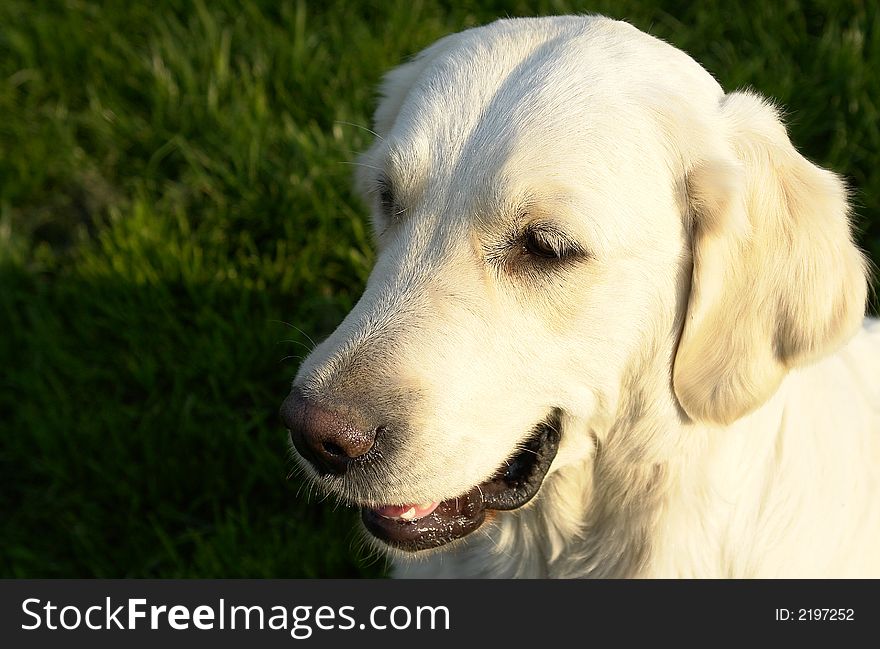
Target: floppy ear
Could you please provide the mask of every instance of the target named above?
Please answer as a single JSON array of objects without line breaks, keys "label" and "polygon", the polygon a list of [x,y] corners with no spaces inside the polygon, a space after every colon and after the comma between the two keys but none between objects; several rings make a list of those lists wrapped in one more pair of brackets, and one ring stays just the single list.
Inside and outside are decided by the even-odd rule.
[{"label": "floppy ear", "polygon": [[413,60],[402,64],[388,72],[383,78],[379,88],[380,101],[373,116],[373,129],[381,135],[387,134],[391,129],[409,92],[426,67],[427,59],[423,54]]},{"label": "floppy ear", "polygon": [[774,108],[752,93],[738,92],[724,96],[720,108],[727,140],[714,157],[695,166],[687,181],[693,230],[693,275],[688,308],[673,370],[673,385],[682,408],[694,420],[728,424],[763,404],[777,389],[786,371],[832,352],[852,335],[864,317],[867,286],[865,261],[851,239],[845,186],[837,176],[810,163],[794,149]]},{"label": "floppy ear", "polygon": [[459,33],[446,36],[437,41],[410,60],[394,68],[383,77],[378,89],[379,101],[373,116],[373,130],[377,137],[372,147],[360,156],[361,163],[354,172],[354,189],[365,199],[374,176],[371,170],[371,155],[389,133],[400,116],[405,102],[410,93],[417,84],[419,79],[440,54],[453,46],[461,37]]},{"label": "floppy ear", "polygon": [[384,76],[379,88],[380,100],[373,117],[374,130],[381,135],[387,134],[391,129],[401,110],[403,103],[417,81],[431,64],[443,53],[448,50],[462,38],[461,33],[456,33],[445,36],[417,54],[413,59],[394,68]]}]

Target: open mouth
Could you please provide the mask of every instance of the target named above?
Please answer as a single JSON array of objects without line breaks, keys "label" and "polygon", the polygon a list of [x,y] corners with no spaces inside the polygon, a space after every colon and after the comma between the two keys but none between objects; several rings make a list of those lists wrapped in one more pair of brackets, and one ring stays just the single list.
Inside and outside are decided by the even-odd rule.
[{"label": "open mouth", "polygon": [[361,513],[364,525],[370,533],[387,544],[400,550],[414,552],[438,547],[471,533],[484,522],[489,511],[515,509],[526,504],[537,494],[557,452],[560,438],[558,417],[554,416],[547,422],[540,424],[516,454],[512,457],[489,479],[460,496],[442,501],[417,504],[391,505],[372,508],[362,507]]}]

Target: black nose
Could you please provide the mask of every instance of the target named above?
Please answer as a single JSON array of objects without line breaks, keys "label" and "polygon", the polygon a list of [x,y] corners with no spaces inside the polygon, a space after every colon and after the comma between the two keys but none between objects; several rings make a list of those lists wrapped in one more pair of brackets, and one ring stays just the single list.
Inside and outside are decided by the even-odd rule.
[{"label": "black nose", "polygon": [[363,456],[372,448],[376,438],[377,428],[370,426],[364,422],[363,418],[352,412],[342,413],[326,409],[303,397],[298,390],[294,389],[282,404],[280,412],[282,420],[290,432],[293,443],[300,455],[311,463],[320,474],[342,474],[352,462]]}]

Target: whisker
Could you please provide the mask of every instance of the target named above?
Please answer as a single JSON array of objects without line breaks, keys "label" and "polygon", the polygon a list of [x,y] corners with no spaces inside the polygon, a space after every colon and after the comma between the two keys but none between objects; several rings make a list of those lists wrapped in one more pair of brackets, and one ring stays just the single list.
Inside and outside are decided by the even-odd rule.
[{"label": "whisker", "polygon": [[[285,321],[277,320],[270,320],[270,322],[279,323],[287,326],[295,330],[304,336],[312,344],[312,349],[317,346],[313,339],[304,331],[291,323]],[[298,341],[280,341],[283,342],[300,342]]]},{"label": "whisker", "polygon": [[353,161],[337,161],[338,164],[343,164],[362,167],[371,169],[380,172],[384,172],[383,169],[377,166],[359,162]]},{"label": "whisker", "polygon": [[512,555],[509,550],[502,547],[492,534],[488,533],[485,535],[493,545],[496,552],[505,556],[512,559]]},{"label": "whisker", "polygon": [[365,126],[359,124],[341,120],[335,120],[334,123],[342,125],[346,125],[355,127],[365,131],[373,135],[381,141],[385,141],[383,137],[373,130]]},{"label": "whisker", "polygon": [[300,340],[292,339],[281,340],[276,342],[276,344],[288,343],[297,344],[301,345],[306,351],[310,353],[314,347],[314,344],[311,348]]}]

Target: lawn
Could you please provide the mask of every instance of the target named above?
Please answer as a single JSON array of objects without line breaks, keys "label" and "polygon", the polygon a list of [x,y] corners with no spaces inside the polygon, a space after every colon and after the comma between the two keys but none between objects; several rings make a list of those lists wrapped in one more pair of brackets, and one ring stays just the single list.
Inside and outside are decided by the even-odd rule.
[{"label": "lawn", "polygon": [[311,340],[328,335],[358,297],[374,257],[364,208],[350,193],[351,159],[370,142],[369,124],[376,84],[384,72],[444,34],[500,17],[590,11],[624,18],[690,52],[728,89],[751,86],[785,105],[793,140],[810,158],[845,175],[852,188],[861,246],[880,262],[880,43],[876,2],[648,2],[644,1],[432,3],[415,0],[380,2],[118,2],[3,0],[0,4],[0,487],[0,577],[372,577],[384,574],[385,565],[361,550],[353,511],[315,497],[288,475],[293,467],[276,411]]}]

